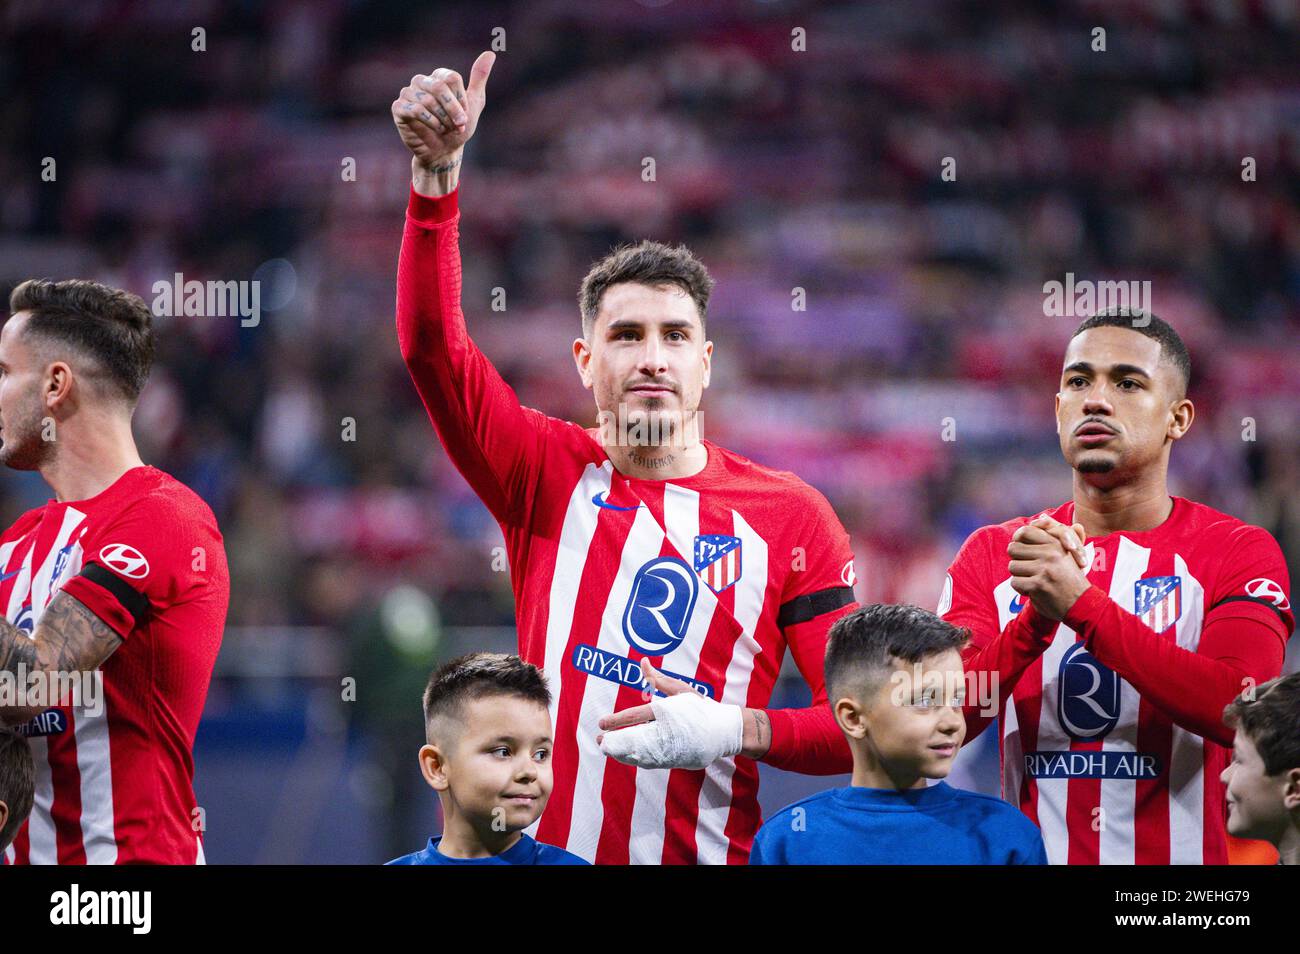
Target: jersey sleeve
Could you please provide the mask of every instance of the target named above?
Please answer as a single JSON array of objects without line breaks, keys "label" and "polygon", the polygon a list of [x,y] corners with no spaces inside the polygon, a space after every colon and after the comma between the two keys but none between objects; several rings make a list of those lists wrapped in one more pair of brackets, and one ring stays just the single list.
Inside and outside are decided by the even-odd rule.
[{"label": "jersey sleeve", "polygon": [[999,526],[988,526],[976,531],[964,543],[950,567],[938,607],[938,615],[946,621],[970,631],[970,640],[962,654],[965,672],[979,674],[974,682],[977,687],[987,686],[996,691],[996,708],[990,707],[991,699],[968,698],[964,711],[967,726],[966,741],[975,738],[1003,708],[1023,673],[1049,647],[1058,624],[1038,614],[1028,601],[1004,629],[999,626],[1000,616],[994,597],[995,585],[1007,575],[1006,535]]},{"label": "jersey sleeve", "polygon": [[852,754],[830,710],[824,678],[824,663],[828,631],[835,621],[858,607],[853,592],[854,575],[853,556],[848,535],[825,497],[809,487],[807,517],[790,542],[792,567],[786,579],[777,620],[796,665],[812,691],[812,704],[809,708],[766,710],[772,729],[771,745],[763,761],[782,769],[816,775],[840,774],[852,770]]},{"label": "jersey sleeve", "polygon": [[398,267],[397,300],[397,332],[401,353],[436,432],[453,463],[499,522],[506,523],[526,508],[539,471],[547,417],[536,410],[523,407],[513,391],[468,335],[461,303],[458,190],[441,197],[426,197],[411,189]]},{"label": "jersey sleeve", "polygon": [[1259,684],[1280,674],[1284,655],[1284,642],[1276,638],[1276,623],[1268,624],[1258,618],[1228,616],[1222,607],[1208,611],[1197,649],[1193,652],[1157,635],[1138,617],[1121,608],[1101,589],[1094,585],[1079,598],[1066,615],[1065,622],[1084,638],[1090,652],[1133,686],[1143,696],[1183,728],[1227,747],[1232,745],[1233,732],[1222,723],[1223,708],[1251,682]]},{"label": "jersey sleeve", "polygon": [[82,542],[84,553],[81,572],[64,583],[62,591],[77,599],[124,639],[154,613],[187,601],[194,592],[226,576],[224,545],[213,518],[162,494],[151,494],[134,501],[103,523],[90,529]]},{"label": "jersey sleeve", "polygon": [[1265,530],[1257,526],[1240,525],[1231,532],[1223,558],[1223,570],[1207,603],[1207,618],[1222,619],[1235,618],[1256,620],[1276,633],[1284,644],[1294,630],[1295,622],[1290,596],[1290,580],[1285,558],[1275,539]]}]

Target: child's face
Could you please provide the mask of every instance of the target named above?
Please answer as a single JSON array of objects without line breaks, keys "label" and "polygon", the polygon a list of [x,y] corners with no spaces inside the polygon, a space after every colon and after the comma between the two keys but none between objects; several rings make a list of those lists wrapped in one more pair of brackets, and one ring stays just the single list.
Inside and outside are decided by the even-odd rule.
[{"label": "child's face", "polygon": [[1267,776],[1262,758],[1250,738],[1238,729],[1234,739],[1232,760],[1221,774],[1220,779],[1227,786],[1226,795],[1228,810],[1227,830],[1236,837],[1264,839],[1277,842],[1288,825],[1288,815],[1284,801],[1284,779]]},{"label": "child's face", "polygon": [[902,662],[879,691],[865,718],[866,740],[874,749],[880,762],[894,774],[904,774],[937,779],[946,777],[965,734],[965,723],[962,713],[964,686],[962,661],[958,650],[950,650],[924,658],[918,665]]},{"label": "child's face", "polygon": [[528,700],[509,695],[496,695],[470,701],[465,707],[465,723],[454,743],[431,765],[426,753],[435,747],[427,745],[421,752],[421,761],[430,784],[439,792],[447,792],[456,804],[456,810],[473,823],[494,831],[514,832],[526,828],[541,815],[552,789],[551,751],[552,747],[550,717],[546,708]]}]

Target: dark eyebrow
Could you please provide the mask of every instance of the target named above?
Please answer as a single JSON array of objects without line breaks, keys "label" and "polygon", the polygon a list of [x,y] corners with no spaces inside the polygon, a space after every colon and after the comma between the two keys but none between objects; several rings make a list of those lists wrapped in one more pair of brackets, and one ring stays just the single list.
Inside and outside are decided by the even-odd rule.
[{"label": "dark eyebrow", "polygon": [[[644,326],[644,322],[634,319],[620,319],[610,322],[607,326],[607,333],[630,329],[639,330]],[[692,329],[694,325],[692,321],[681,319],[670,319],[659,323],[661,327],[670,330]]]},{"label": "dark eyebrow", "polygon": [[[1139,375],[1146,378],[1151,379],[1151,374],[1141,367],[1129,364],[1116,364],[1111,369],[1111,375]],[[1091,364],[1081,361],[1072,363],[1064,368],[1062,374],[1066,375],[1074,371],[1078,371],[1089,374],[1095,373]]]}]

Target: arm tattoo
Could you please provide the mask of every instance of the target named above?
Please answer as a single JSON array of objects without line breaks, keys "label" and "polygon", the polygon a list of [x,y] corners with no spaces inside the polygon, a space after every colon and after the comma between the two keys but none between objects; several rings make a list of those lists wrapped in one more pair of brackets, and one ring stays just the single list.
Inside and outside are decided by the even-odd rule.
[{"label": "arm tattoo", "polygon": [[17,675],[19,663],[23,663],[28,672],[38,669],[54,672],[94,671],[108,658],[122,642],[121,637],[83,604],[67,593],[58,593],[47,607],[36,628],[34,639],[7,621],[0,620],[0,669]]},{"label": "arm tattoo", "polygon": [[37,658],[36,644],[26,633],[14,626],[6,619],[0,619],[0,670],[18,675],[20,664],[27,673],[35,670]]},{"label": "arm tattoo", "polygon": [[438,174],[450,171],[461,165],[462,158],[458,158],[451,162],[427,168],[425,171],[431,174]]},{"label": "arm tattoo", "polygon": [[755,709],[755,720],[758,746],[766,753],[770,749],[771,741],[771,730],[769,717],[765,711],[761,709]]}]

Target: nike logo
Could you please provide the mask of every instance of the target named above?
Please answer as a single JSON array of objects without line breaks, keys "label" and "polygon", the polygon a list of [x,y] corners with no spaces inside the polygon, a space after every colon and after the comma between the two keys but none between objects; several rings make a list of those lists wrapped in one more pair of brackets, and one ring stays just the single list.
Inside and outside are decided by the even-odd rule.
[{"label": "nike logo", "polygon": [[19,568],[9,572],[0,575],[0,583],[15,575],[21,572],[21,570],[24,568],[20,567]]},{"label": "nike logo", "polygon": [[593,496],[592,503],[601,508],[619,511],[629,511],[637,509],[641,505],[639,504],[629,507],[625,506],[619,506],[611,504],[602,499],[608,492],[601,492]]}]

